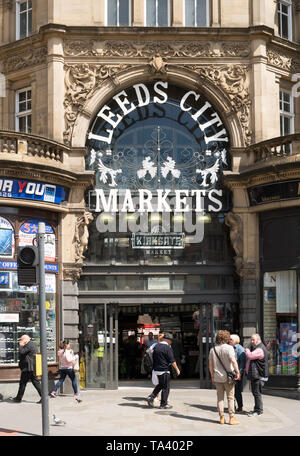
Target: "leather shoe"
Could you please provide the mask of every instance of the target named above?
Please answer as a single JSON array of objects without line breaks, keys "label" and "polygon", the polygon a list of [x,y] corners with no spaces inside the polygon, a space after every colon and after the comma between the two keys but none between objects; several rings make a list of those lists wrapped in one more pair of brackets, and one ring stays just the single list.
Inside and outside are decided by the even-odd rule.
[{"label": "leather shoe", "polygon": [[16,398],[18,397],[13,397],[15,398],[9,398],[9,401],[16,403],[21,403],[22,401],[23,400]]}]

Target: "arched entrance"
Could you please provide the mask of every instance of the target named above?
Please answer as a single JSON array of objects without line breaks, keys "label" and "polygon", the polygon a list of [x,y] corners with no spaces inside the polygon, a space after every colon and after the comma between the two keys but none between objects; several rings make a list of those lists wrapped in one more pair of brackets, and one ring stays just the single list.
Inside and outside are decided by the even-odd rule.
[{"label": "arched entrance", "polygon": [[[221,116],[202,93],[160,80],[145,83],[136,83],[115,94],[100,107],[90,126],[87,137],[88,154],[85,167],[95,171],[95,187],[86,194],[86,201],[89,209],[95,216],[89,227],[89,244],[79,286],[82,340],[81,347],[85,357],[87,371],[91,372],[87,386],[98,387],[117,384],[116,378],[148,378],[142,364],[144,345],[149,340],[149,332],[174,332],[178,345],[178,360],[182,364],[182,378],[201,378],[207,370],[200,369],[207,361],[208,350],[218,329],[238,330],[238,290],[234,271],[233,258],[225,217],[230,208],[230,194],[222,187],[222,171],[230,168],[229,144],[230,138]],[[118,316],[108,330],[108,309],[118,307]],[[100,351],[106,371],[98,369]],[[112,376],[106,381],[101,373],[110,370]],[[207,323],[208,315],[212,315],[211,324]],[[205,325],[205,334],[200,332]]]}]

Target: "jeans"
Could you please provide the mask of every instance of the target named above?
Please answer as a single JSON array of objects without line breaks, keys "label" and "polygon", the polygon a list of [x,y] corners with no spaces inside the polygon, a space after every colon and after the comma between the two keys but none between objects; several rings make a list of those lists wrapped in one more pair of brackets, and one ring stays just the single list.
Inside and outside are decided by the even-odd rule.
[{"label": "jeans", "polygon": [[243,386],[243,374],[241,374],[241,379],[235,383],[235,398],[237,402],[238,408],[243,408],[243,400],[242,396]]},{"label": "jeans", "polygon": [[75,373],[73,368],[69,369],[70,368],[66,368],[64,369],[60,369],[60,378],[56,384],[54,390],[52,391],[56,392],[60,387],[64,381],[67,375],[71,379],[72,383],[72,386],[75,394],[78,394],[78,390],[77,385]]},{"label": "jeans", "polygon": [[258,379],[256,380],[251,380],[251,390],[254,397],[255,404],[254,407],[254,411],[256,412],[263,413],[263,409],[262,392],[262,388],[264,384],[264,382]]},{"label": "jeans", "polygon": [[158,385],[155,388],[150,396],[153,400],[158,395],[160,391],[162,391],[161,398],[161,406],[167,405],[167,402],[170,390],[170,375],[169,373],[165,373],[157,376],[159,381]]},{"label": "jeans", "polygon": [[19,389],[16,398],[21,401],[24,394],[26,386],[29,380],[30,380],[40,396],[40,398],[42,394],[41,389],[41,385],[39,381],[32,371],[22,371],[21,374],[19,386]]}]

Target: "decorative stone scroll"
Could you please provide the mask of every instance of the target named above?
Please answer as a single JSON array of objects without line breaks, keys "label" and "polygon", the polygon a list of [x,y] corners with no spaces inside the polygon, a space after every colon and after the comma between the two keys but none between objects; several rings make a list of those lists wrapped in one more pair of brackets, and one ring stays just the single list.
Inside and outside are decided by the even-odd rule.
[{"label": "decorative stone scroll", "polygon": [[247,147],[251,144],[252,132],[250,127],[251,125],[251,114],[250,110],[251,106],[251,101],[249,87],[249,67],[246,65],[232,65],[207,65],[203,66],[197,65],[185,65],[185,68],[192,70],[199,74],[201,81],[205,84],[207,80],[221,89],[225,97],[229,98],[233,111],[237,113],[241,125],[244,143]]},{"label": "decorative stone scroll", "polygon": [[23,53],[16,54],[3,60],[3,67],[2,69],[3,73],[7,73],[25,68],[30,66],[42,64],[46,64],[47,54],[47,47],[40,47],[38,48],[34,48],[28,49],[22,52]]},{"label": "decorative stone scroll", "polygon": [[172,41],[168,40],[158,41],[149,41],[145,40],[135,41],[127,41],[111,40],[107,41],[87,40],[65,40],[64,45],[64,50],[65,56],[70,56],[74,57],[87,56],[115,57],[128,58],[137,57],[148,58],[159,53],[163,57],[189,57],[193,58],[202,57],[237,57],[244,58],[250,56],[250,45],[248,41],[243,41],[239,42],[233,41],[200,41],[182,40]]},{"label": "decorative stone scroll", "polygon": [[69,65],[65,65],[65,84],[66,90],[64,103],[65,113],[65,122],[66,128],[64,132],[64,143],[70,145],[73,127],[77,117],[78,113],[85,103],[93,94],[95,89],[99,88],[106,79],[111,78],[115,85],[118,81],[114,80],[115,75],[128,67],[128,65],[115,65],[111,66],[107,65],[84,64]]},{"label": "decorative stone scroll", "polygon": [[269,49],[267,49],[267,56],[268,64],[287,71],[292,72],[299,72],[300,70],[300,59],[296,60],[295,56],[291,53],[286,52],[282,52],[282,50],[273,48]]}]

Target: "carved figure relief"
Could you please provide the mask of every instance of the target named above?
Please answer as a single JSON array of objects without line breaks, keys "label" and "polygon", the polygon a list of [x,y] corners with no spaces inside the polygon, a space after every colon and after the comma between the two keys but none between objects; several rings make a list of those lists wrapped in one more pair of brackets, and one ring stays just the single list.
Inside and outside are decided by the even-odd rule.
[{"label": "carved figure relief", "polygon": [[89,233],[88,228],[89,223],[93,220],[93,216],[90,212],[86,211],[82,216],[78,217],[76,222],[74,239],[75,255],[75,263],[82,263],[83,259],[84,259],[84,255],[83,255],[86,250],[88,246]]},{"label": "carved figure relief", "polygon": [[236,269],[237,274],[241,275],[241,271],[243,266],[243,226],[241,217],[236,214],[229,212],[225,219],[225,223],[230,229],[230,238],[232,246],[236,254],[234,258]]}]

